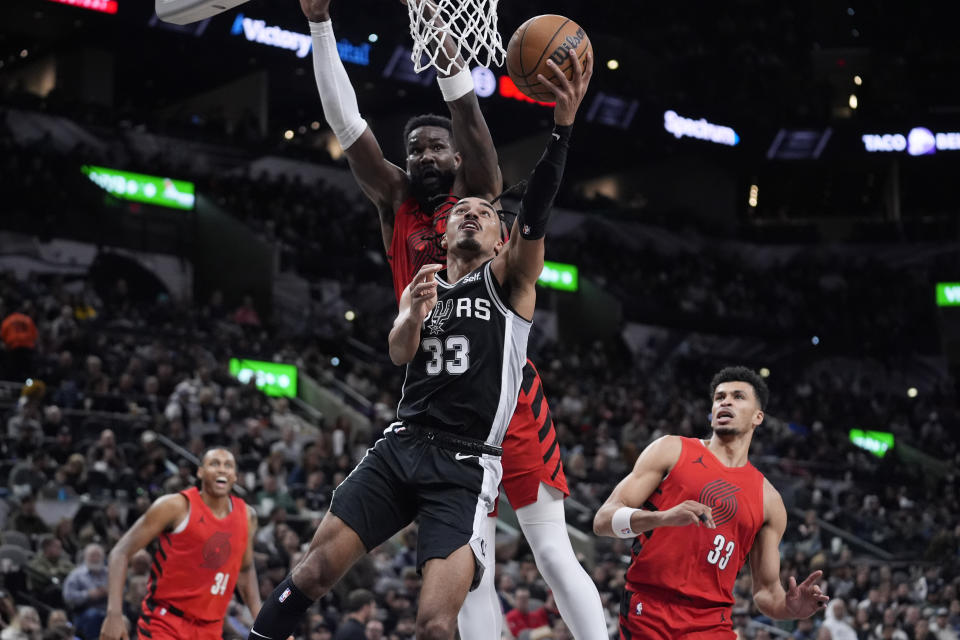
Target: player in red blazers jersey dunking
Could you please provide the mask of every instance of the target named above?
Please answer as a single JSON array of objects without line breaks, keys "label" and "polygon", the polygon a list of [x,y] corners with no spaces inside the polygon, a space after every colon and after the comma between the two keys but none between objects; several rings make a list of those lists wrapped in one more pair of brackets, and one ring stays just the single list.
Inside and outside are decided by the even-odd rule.
[{"label": "player in red blazers jersey dunking", "polygon": [[101,630],[101,640],[127,639],[122,613],[123,592],[129,558],[152,541],[157,540],[148,588],[137,629],[139,637],[151,640],[217,640],[221,637],[225,613],[236,587],[255,618],[261,605],[253,557],[253,541],[257,520],[254,510],[230,493],[237,477],[234,455],[226,449],[212,448],[205,453],[198,471],[201,486],[158,498],[118,542],[110,553],[107,615]]},{"label": "player in red blazers jersey dunking", "polygon": [[750,559],[755,603],[761,612],[774,619],[806,618],[825,606],[828,599],[817,584],[822,572],[816,570],[799,586],[792,576],[786,592],[780,582],[779,543],[786,528],[787,514],[779,493],[747,459],[754,430],[762,423],[769,392],[761,376],[743,366],[721,369],[711,382],[713,435],[708,441],[667,435],[651,443],[640,455],[631,474],[620,482],[596,515],[593,528],[596,534],[634,540],[620,612],[620,638],[627,640],[693,637],[711,640],[735,640],[731,619],[734,583],[741,567]]},{"label": "player in red blazers jersey dunking", "polygon": [[[502,192],[502,179],[495,147],[475,94],[469,69],[437,80],[452,118],[430,115],[414,117],[405,126],[406,168],[398,167],[386,159],[373,132],[360,115],[355,94],[337,51],[330,18],[330,0],[299,0],[311,27],[315,75],[325,118],[341,144],[357,182],[378,210],[384,247],[390,264],[397,301],[424,264],[446,264],[446,251],[441,245],[448,213],[460,196],[476,196],[490,201]],[[557,437],[538,373],[528,360],[515,412],[503,442],[503,488],[514,509],[540,570],[552,590],[562,617],[577,640],[608,640],[601,601],[595,585],[577,561],[566,531],[563,500],[569,494],[560,458]],[[460,614],[459,625],[462,640],[500,640],[502,614],[491,571],[486,572],[478,588],[469,594]],[[494,549],[495,519],[486,524],[486,545]]]}]

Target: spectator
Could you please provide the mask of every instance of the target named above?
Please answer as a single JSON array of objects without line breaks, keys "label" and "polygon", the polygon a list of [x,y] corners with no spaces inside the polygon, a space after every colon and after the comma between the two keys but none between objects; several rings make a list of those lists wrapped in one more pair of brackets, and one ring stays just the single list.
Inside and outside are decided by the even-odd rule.
[{"label": "spectator", "polygon": [[839,598],[834,598],[828,603],[824,616],[823,626],[829,630],[833,640],[857,640],[857,633],[848,621],[847,616],[846,606],[843,600]]},{"label": "spectator", "polygon": [[36,324],[30,315],[30,304],[23,304],[19,310],[7,316],[0,324],[0,337],[6,348],[5,361],[5,379],[19,381],[29,379],[33,374],[33,363],[38,334]]},{"label": "spectator", "polygon": [[350,592],[346,600],[345,610],[346,614],[339,625],[334,636],[334,640],[366,640],[366,625],[376,614],[377,609],[375,596],[367,589],[357,589]]},{"label": "spectator", "polygon": [[371,619],[366,623],[365,630],[365,636],[366,640],[382,640],[384,633],[384,624],[379,620],[375,619]]},{"label": "spectator", "polygon": [[108,574],[104,561],[104,551],[101,545],[93,543],[85,546],[83,556],[84,564],[76,568],[68,575],[63,587],[63,595],[65,603],[74,613],[75,625],[81,636],[93,638],[97,636],[106,612],[108,580]]},{"label": "spectator", "polygon": [[49,614],[47,620],[47,634],[45,634],[45,640],[50,635],[60,640],[75,640],[75,636],[73,631],[73,627],[68,618],[66,611],[62,609],[53,609]]},{"label": "spectator", "polygon": [[233,315],[233,319],[235,323],[242,326],[259,327],[261,323],[259,316],[253,305],[253,298],[249,295],[244,295],[242,305],[236,309]]},{"label": "spectator", "polygon": [[523,631],[527,629],[533,629],[545,626],[549,626],[549,620],[545,609],[541,607],[534,611],[529,611],[530,599],[530,593],[527,588],[521,587],[516,590],[514,608],[506,614],[506,620],[508,628],[511,634],[516,637]]},{"label": "spectator", "polygon": [[31,571],[28,575],[28,586],[31,591],[38,593],[52,586],[60,590],[64,581],[74,569],[74,564],[63,554],[63,546],[59,539],[52,535],[42,537],[40,544],[40,552],[31,559],[28,565]]},{"label": "spectator", "polygon": [[42,627],[39,615],[36,609],[31,606],[21,606],[17,608],[17,613],[10,625],[0,633],[0,640],[41,640],[42,636]]},{"label": "spectator", "polygon": [[36,496],[32,493],[24,496],[21,500],[20,507],[17,513],[12,517],[12,529],[31,536],[35,536],[48,533],[50,530],[47,524],[36,512]]}]

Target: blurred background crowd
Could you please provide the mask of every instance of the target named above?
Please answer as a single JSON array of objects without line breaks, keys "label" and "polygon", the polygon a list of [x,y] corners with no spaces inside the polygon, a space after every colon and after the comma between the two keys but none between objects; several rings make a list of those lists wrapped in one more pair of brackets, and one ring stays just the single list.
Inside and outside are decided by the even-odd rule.
[{"label": "blurred background crowd", "polygon": [[[863,152],[860,135],[925,126],[949,132],[957,112],[958,41],[930,7],[786,7],[743,0],[696,11],[661,6],[662,15],[566,0],[504,7],[501,24],[512,25],[539,11],[582,17],[602,64],[575,132],[570,164],[549,233],[547,259],[578,267],[579,291],[540,288],[530,355],[542,374],[570,487],[566,510],[571,540],[601,595],[614,639],[629,553],[626,542],[592,535],[592,515],[648,443],[665,434],[708,436],[710,375],[724,365],[747,364],[768,379],[772,401],[752,444],[751,459],[784,496],[790,520],[781,548],[783,580],[822,568],[828,610],[802,622],[772,622],[755,609],[748,569],[737,580],[732,621],[740,639],[953,640],[960,638],[960,406],[960,310],[934,305],[936,283],[960,283],[960,228],[954,191],[957,164],[946,148],[924,158]],[[152,8],[123,1],[116,17],[35,0],[14,0],[0,11],[0,480],[0,640],[96,639],[106,603],[106,554],[156,497],[194,485],[197,457],[212,443],[229,443],[240,466],[236,490],[260,515],[254,553],[262,597],[270,593],[302,555],[337,486],[394,416],[403,374],[386,357],[386,335],[396,308],[376,212],[359,192],[321,116],[308,61],[242,40],[230,14],[179,30],[152,21]],[[420,580],[415,568],[416,524],[365,557],[305,620],[296,640],[412,639]],[[362,108],[390,158],[401,159],[401,124],[417,111],[442,111],[435,87],[403,69],[406,21],[364,0],[338,16],[338,34],[373,45],[370,67],[349,66]],[[496,584],[511,639],[570,639],[508,504],[502,501],[498,526]],[[524,177],[542,148],[549,112],[495,95],[482,102],[510,184]],[[177,211],[103,190],[85,175],[91,165],[188,180],[197,192],[189,211]],[[735,126],[743,144],[726,150],[663,132],[662,113],[668,108]],[[134,629],[152,566],[145,550],[130,563],[124,613]],[[296,366],[297,391],[284,394],[231,360]],[[291,29],[303,27],[298,8],[251,2],[244,10]],[[246,638],[251,619],[235,600],[224,623],[224,638]],[[142,60],[144,49],[166,51],[165,64]]]}]

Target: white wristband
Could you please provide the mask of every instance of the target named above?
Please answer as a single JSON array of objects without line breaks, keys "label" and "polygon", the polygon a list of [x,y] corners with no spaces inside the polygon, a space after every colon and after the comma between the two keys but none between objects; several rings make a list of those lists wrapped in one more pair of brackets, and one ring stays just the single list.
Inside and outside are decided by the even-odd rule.
[{"label": "white wristband", "polygon": [[615,536],[621,538],[627,539],[635,537],[639,534],[633,531],[630,524],[632,514],[642,510],[626,507],[620,507],[614,514],[612,518],[612,529]]},{"label": "white wristband", "polygon": [[446,78],[438,77],[438,83],[445,101],[450,102],[454,101],[474,90],[474,85],[471,72],[468,68],[465,68],[454,75]]}]

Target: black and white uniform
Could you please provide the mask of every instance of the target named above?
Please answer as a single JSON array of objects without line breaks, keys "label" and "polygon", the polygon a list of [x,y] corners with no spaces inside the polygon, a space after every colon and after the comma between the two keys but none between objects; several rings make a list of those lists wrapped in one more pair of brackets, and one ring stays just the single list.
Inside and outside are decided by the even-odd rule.
[{"label": "black and white uniform", "polygon": [[418,569],[430,558],[443,558],[469,542],[477,557],[476,585],[488,560],[482,541],[482,524],[494,505],[502,473],[499,448],[515,408],[523,371],[531,322],[514,313],[493,274],[490,260],[455,283],[448,283],[446,270],[437,273],[438,302],[421,327],[420,350],[408,365],[396,422],[389,426],[357,467],[335,491],[330,510],[356,531],[369,551],[418,517]]}]

